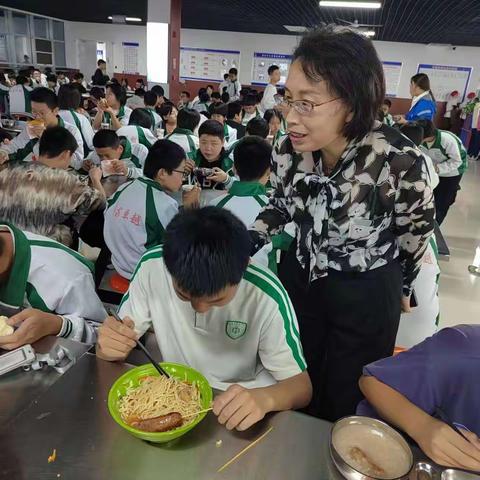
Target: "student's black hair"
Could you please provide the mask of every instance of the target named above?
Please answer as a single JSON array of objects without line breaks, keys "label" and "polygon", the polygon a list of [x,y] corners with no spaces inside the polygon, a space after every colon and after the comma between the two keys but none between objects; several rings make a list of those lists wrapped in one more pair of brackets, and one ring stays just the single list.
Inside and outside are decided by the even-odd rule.
[{"label": "student's black hair", "polygon": [[22,75],[18,75],[16,78],[16,84],[21,85],[25,85],[28,81],[29,83],[28,77]]},{"label": "student's black hair", "polygon": [[240,102],[232,102],[228,104],[228,108],[227,119],[231,120],[232,119],[237,115],[241,114],[242,108],[242,106]]},{"label": "student's black hair", "polygon": [[189,91],[184,90],[184,91],[181,92],[181,94],[183,94],[187,96],[187,98],[190,98],[191,96]]},{"label": "student's black hair", "polygon": [[152,124],[152,117],[149,112],[145,109],[141,108],[137,108],[132,111],[129,120],[129,125],[139,126],[147,129],[151,129],[153,125]]},{"label": "student's black hair", "polygon": [[248,93],[250,94],[246,95],[242,103],[243,103],[244,106],[252,106],[257,105],[258,101],[258,98],[256,94]]},{"label": "student's black hair", "polygon": [[47,82],[51,82],[56,83],[57,81],[57,76],[54,74],[48,74],[46,78]]},{"label": "student's black hair", "polygon": [[246,228],[242,221],[226,209],[211,206],[198,209],[186,210],[174,217],[167,227],[164,237],[163,256],[166,267],[176,284],[181,290],[194,298],[205,297],[210,297],[219,293],[229,286],[234,286],[239,284],[248,265],[250,254],[250,239]]},{"label": "student's black hair", "polygon": [[206,92],[199,93],[199,101],[202,103],[206,103],[210,101],[210,95],[205,91]]},{"label": "student's black hair", "polygon": [[213,109],[212,115],[213,114],[215,114],[223,116],[225,118],[227,117],[228,113],[228,105],[221,103],[222,104],[217,104]]},{"label": "student's black hair", "polygon": [[107,129],[101,129],[94,134],[93,141],[93,146],[96,148],[117,148],[120,144],[120,138],[115,131]]},{"label": "student's black hair", "polygon": [[221,99],[221,94],[218,92],[214,92],[216,91],[212,92],[211,97],[210,95],[211,99]]},{"label": "student's black hair", "polygon": [[134,83],[139,83],[143,85],[145,85],[144,82],[145,81],[141,78],[137,78],[136,82]]},{"label": "student's black hair", "polygon": [[352,120],[345,124],[342,132],[345,138],[349,140],[362,138],[372,130],[379,109],[385,96],[385,90],[383,68],[372,42],[363,35],[354,32],[348,28],[326,25],[304,36],[293,54],[293,61],[299,62],[305,74],[313,83],[324,80],[330,92],[332,98],[338,97],[352,113]]},{"label": "student's black hair", "polygon": [[197,127],[200,121],[200,113],[193,109],[185,108],[180,110],[177,116],[177,128],[187,129],[193,132]]},{"label": "student's black hair", "polygon": [[32,71],[33,72],[37,72],[41,73],[40,69],[36,67],[34,67]]},{"label": "student's black hair", "polygon": [[50,110],[54,110],[58,105],[57,96],[53,91],[48,88],[44,87],[38,87],[33,90],[30,94],[30,101],[33,102],[46,104]]},{"label": "student's black hair", "polygon": [[62,76],[66,76],[66,73],[62,71],[57,71],[57,76],[64,75]]},{"label": "student's black hair", "polygon": [[204,93],[206,93],[206,88],[204,87],[200,87],[202,88],[199,88],[198,92],[198,96],[199,96]]},{"label": "student's black hair", "polygon": [[104,89],[98,86],[93,86],[90,91],[90,96],[98,100],[99,100],[105,97],[105,93]]},{"label": "student's black hair", "polygon": [[151,90],[152,91],[157,94],[158,97],[164,97],[165,93],[165,92],[163,87],[159,85],[156,85],[152,87]]},{"label": "student's black hair", "polygon": [[144,95],[144,102],[146,106],[149,106],[154,107],[156,104],[158,100],[158,94],[151,90],[150,91],[146,91]]},{"label": "student's black hair", "polygon": [[223,141],[224,139],[224,126],[219,122],[215,120],[206,120],[200,125],[198,134],[199,136],[206,135],[216,136]]},{"label": "student's black hair", "polygon": [[385,105],[386,105],[390,108],[392,105],[392,103],[390,99],[386,98],[387,99],[384,99],[382,104]]},{"label": "student's black hair", "polygon": [[83,80],[84,78],[84,77],[83,73],[79,72],[77,72],[73,74],[73,80]]},{"label": "student's black hair", "polygon": [[240,91],[240,96],[245,97],[251,93],[251,89],[248,87],[243,87]]},{"label": "student's black hair", "polygon": [[416,122],[417,125],[423,128],[424,134],[423,138],[427,138],[435,136],[437,132],[437,129],[434,124],[431,120],[423,119],[421,119],[417,121]]},{"label": "student's black hair", "polygon": [[415,145],[419,146],[423,141],[426,136],[423,127],[417,122],[413,122],[402,125],[400,129],[401,133],[412,141]]},{"label": "student's black hair", "polygon": [[231,68],[230,67],[229,74],[232,74],[238,76],[238,72],[237,68],[233,68],[235,67]]},{"label": "student's black hair", "polygon": [[209,84],[210,85],[207,85],[206,89],[210,88],[213,92],[214,88],[213,85]]},{"label": "student's black hair", "polygon": [[58,93],[58,106],[60,110],[76,109],[80,106],[82,99],[81,95],[78,89],[74,85],[70,84],[65,84],[60,86]]},{"label": "student's black hair", "polygon": [[221,96],[221,98],[222,102],[228,104],[230,100],[230,96],[228,92],[224,91]]},{"label": "student's black hair", "polygon": [[106,64],[106,61],[105,61],[101,59],[100,58],[97,62],[97,64],[98,68],[101,64]]},{"label": "student's black hair", "polygon": [[145,161],[143,172],[145,176],[151,179],[155,178],[159,170],[163,168],[170,174],[179,167],[181,163],[186,157],[185,152],[181,146],[167,139],[162,139],[156,141],[150,148]]},{"label": "student's black hair", "polygon": [[226,72],[223,76],[225,82],[229,77],[229,74],[227,73]]},{"label": "student's black hair", "polygon": [[169,116],[172,112],[174,108],[176,108],[174,104],[170,102],[164,102],[159,108],[158,112],[162,119],[165,120],[165,117]]},{"label": "student's black hair", "polygon": [[139,97],[144,97],[145,91],[143,88],[137,88],[139,89],[135,89],[134,94]]},{"label": "student's black hair", "polygon": [[268,75],[270,76],[272,75],[274,71],[279,70],[279,66],[275,65],[271,65],[271,67],[270,65],[267,71]]},{"label": "student's black hair", "polygon": [[264,117],[263,117],[267,122],[268,123],[270,122],[272,118],[276,117],[277,118],[281,121],[283,120],[283,116],[281,112],[279,110],[273,109],[267,109],[264,114]]},{"label": "student's black hair", "polygon": [[65,128],[60,126],[53,127],[50,127],[46,129],[40,138],[39,145],[39,155],[49,158],[53,158],[58,156],[62,153],[66,151],[70,152],[70,155],[74,153],[78,147],[78,145],[76,140],[72,133]]},{"label": "student's black hair", "polygon": [[269,133],[269,124],[265,119],[261,118],[252,118],[247,124],[246,128],[246,132],[249,135],[258,136],[265,139]]},{"label": "student's black hair", "polygon": [[115,77],[110,79],[106,86],[108,86],[112,84],[120,85],[120,81],[116,78]]},{"label": "student's black hair", "polygon": [[234,162],[235,170],[241,181],[257,181],[264,176],[270,165],[272,150],[272,146],[265,140],[256,136],[243,137],[238,143],[234,150]]},{"label": "student's black hair", "polygon": [[411,83],[413,83],[417,86],[424,91],[428,91],[432,98],[434,102],[435,98],[431,89],[431,86],[429,78],[427,74],[423,73],[417,73],[417,74],[411,77]]},{"label": "student's black hair", "polygon": [[124,87],[117,83],[109,83],[106,88],[110,90],[114,95],[119,102],[121,106],[124,106],[126,102],[127,97],[126,96],[126,92]]}]

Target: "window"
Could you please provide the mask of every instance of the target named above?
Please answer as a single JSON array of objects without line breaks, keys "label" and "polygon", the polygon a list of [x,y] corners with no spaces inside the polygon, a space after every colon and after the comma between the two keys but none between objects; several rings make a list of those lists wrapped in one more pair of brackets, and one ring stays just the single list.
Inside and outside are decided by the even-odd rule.
[{"label": "window", "polygon": [[27,16],[23,14],[12,12],[13,28],[13,33],[16,34],[26,35],[29,33],[28,30]]},{"label": "window", "polygon": [[18,35],[14,37],[14,45],[16,57],[16,63],[21,64],[32,64],[33,60],[32,59],[32,55],[30,43],[30,38],[25,36],[20,36]]},{"label": "window", "polygon": [[55,65],[58,67],[66,67],[66,63],[65,46],[64,42],[54,42],[54,51]]},{"label": "window", "polygon": [[62,22],[53,20],[52,22],[53,26],[53,39],[55,40],[64,41],[64,23]]},{"label": "window", "polygon": [[36,38],[48,38],[48,27],[47,22],[49,21],[45,18],[41,17],[34,17],[34,34]]},{"label": "window", "polygon": [[52,65],[53,63],[52,58],[52,54],[50,53],[43,53],[37,52],[37,63],[41,65]]},{"label": "window", "polygon": [[7,33],[6,22],[6,12],[2,10],[0,10],[0,33]]}]

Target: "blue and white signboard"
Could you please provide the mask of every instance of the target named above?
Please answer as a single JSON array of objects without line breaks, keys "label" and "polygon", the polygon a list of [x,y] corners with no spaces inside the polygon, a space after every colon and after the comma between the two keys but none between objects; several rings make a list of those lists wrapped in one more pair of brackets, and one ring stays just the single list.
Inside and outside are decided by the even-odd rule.
[{"label": "blue and white signboard", "polygon": [[400,81],[401,74],[402,68],[402,62],[390,61],[382,61],[383,68],[386,87],[386,97],[396,97],[398,93],[398,89]]},{"label": "blue and white signboard", "polygon": [[473,69],[472,67],[453,66],[447,65],[423,64],[418,65],[418,73],[423,73],[427,74],[430,80],[431,89],[437,101],[447,101],[449,95],[455,90],[459,92],[462,101],[464,100]]},{"label": "blue and white signboard", "polygon": [[261,52],[254,52],[252,75],[252,85],[267,85],[269,81],[268,68],[272,65],[276,65],[280,68],[281,76],[280,82],[276,85],[284,85],[287,77],[289,68],[292,60],[292,55]]},{"label": "blue and white signboard", "polygon": [[181,47],[180,52],[180,78],[187,80],[199,80],[219,82],[224,80],[223,75],[228,72],[230,68],[239,68],[240,56],[240,51],[208,49],[188,47]]}]

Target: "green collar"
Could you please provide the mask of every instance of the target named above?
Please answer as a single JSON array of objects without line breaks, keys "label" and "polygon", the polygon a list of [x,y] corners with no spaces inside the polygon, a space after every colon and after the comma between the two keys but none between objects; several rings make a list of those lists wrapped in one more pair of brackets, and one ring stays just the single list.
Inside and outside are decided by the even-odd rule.
[{"label": "green collar", "polygon": [[179,127],[175,128],[171,135],[176,134],[193,135],[195,134],[190,130],[188,129],[178,128]]},{"label": "green collar", "polygon": [[3,222],[0,226],[8,228],[12,235],[14,240],[14,257],[13,264],[7,282],[0,286],[0,301],[11,306],[19,307],[23,306],[24,300],[30,268],[31,256],[31,248],[28,240],[23,232],[9,223]]},{"label": "green collar", "polygon": [[122,138],[122,139],[121,143],[123,147],[123,151],[121,157],[120,155],[120,160],[129,159],[132,157],[132,147],[130,141],[126,138]]},{"label": "green collar", "polygon": [[242,197],[246,197],[258,195],[266,195],[266,187],[258,182],[251,182],[237,181],[232,184],[229,190],[229,194],[233,196]]},{"label": "green collar", "polygon": [[441,133],[440,129],[437,129],[435,136],[435,138],[431,146],[429,148],[427,142],[423,142],[422,145],[423,146],[428,149],[434,149],[432,148],[441,149],[442,145],[441,144]]},{"label": "green collar", "polygon": [[145,177],[139,177],[138,180],[139,181],[144,184],[151,187],[163,192],[164,191],[160,184],[153,180],[149,178]]},{"label": "green collar", "polygon": [[65,123],[62,117],[61,117],[57,115],[58,125],[60,127],[65,128]]}]

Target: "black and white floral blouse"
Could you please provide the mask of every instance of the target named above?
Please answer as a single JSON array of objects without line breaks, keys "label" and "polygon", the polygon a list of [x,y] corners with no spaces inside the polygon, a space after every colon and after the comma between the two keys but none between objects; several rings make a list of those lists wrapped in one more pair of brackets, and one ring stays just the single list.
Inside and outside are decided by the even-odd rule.
[{"label": "black and white floral blouse", "polygon": [[311,281],[327,275],[329,270],[362,272],[380,267],[399,257],[403,270],[403,291],[405,295],[411,294],[412,284],[419,271],[423,255],[434,227],[435,214],[431,181],[431,162],[409,140],[394,129],[376,122],[374,129],[361,140],[350,143],[330,176],[322,174],[321,152],[296,154],[288,137],[284,137],[275,147],[272,159],[271,183],[275,190],[268,204],[259,215],[251,231],[256,251],[267,242],[271,236],[280,232],[287,223],[293,221],[296,226],[296,252],[298,260],[305,269],[309,269]]}]

